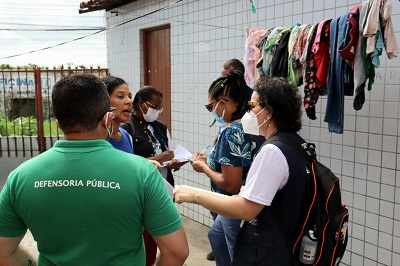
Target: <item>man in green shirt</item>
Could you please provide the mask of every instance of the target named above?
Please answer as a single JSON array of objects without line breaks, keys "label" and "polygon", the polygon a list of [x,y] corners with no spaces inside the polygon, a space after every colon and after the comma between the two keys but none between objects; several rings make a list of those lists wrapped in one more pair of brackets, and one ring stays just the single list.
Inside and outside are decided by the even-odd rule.
[{"label": "man in green shirt", "polygon": [[[110,101],[105,85],[100,79],[90,74],[75,74],[65,77],[55,84],[52,94],[53,109],[58,125],[64,133],[64,140],[57,141],[53,148],[21,165],[11,173],[0,194],[0,265],[90,265],[145,265],[145,253],[142,235],[144,226],[155,240],[160,250],[156,265],[182,265],[188,256],[188,244],[179,213],[167,192],[161,176],[157,169],[146,159],[114,149],[106,140],[111,135],[113,114],[110,110]],[[38,244],[39,256],[37,260],[19,246],[28,228]]]}]

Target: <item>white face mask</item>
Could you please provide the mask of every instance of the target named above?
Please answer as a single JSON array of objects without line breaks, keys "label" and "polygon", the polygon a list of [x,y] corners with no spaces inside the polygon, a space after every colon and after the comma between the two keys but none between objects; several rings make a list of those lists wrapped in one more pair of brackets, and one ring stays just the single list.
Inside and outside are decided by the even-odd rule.
[{"label": "white face mask", "polygon": [[248,134],[255,135],[259,135],[259,127],[261,126],[265,123],[262,123],[262,125],[258,125],[258,121],[257,116],[266,109],[264,107],[261,111],[256,114],[251,110],[244,115],[241,119],[242,126],[245,133]]},{"label": "white face mask", "polygon": [[149,123],[156,121],[158,119],[160,112],[159,110],[156,110],[152,108],[150,108],[144,103],[147,108],[147,112],[146,114],[141,110],[142,111],[144,120]]}]

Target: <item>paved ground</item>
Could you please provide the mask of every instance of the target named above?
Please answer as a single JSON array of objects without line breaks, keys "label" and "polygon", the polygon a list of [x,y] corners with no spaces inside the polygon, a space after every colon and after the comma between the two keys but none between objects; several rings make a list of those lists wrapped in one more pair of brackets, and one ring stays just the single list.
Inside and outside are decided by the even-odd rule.
[{"label": "paved ground", "polygon": [[[182,216],[184,227],[187,235],[190,251],[189,256],[185,263],[186,266],[208,266],[215,265],[215,262],[207,261],[206,256],[211,250],[207,236],[208,227],[198,223],[192,220]],[[33,239],[33,238],[29,231],[28,231],[26,235],[22,241],[22,244],[33,253],[38,254],[36,242]]]}]

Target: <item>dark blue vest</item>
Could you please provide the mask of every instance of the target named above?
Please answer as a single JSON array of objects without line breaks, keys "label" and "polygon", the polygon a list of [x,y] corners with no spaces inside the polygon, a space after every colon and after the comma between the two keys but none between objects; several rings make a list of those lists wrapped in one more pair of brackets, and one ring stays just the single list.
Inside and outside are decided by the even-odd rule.
[{"label": "dark blue vest", "polygon": [[[305,219],[306,213],[306,208],[309,204],[309,196],[311,178],[305,162],[294,150],[282,143],[277,142],[273,142],[283,153],[287,160],[289,167],[289,178],[287,183],[275,196],[270,207],[266,205],[256,218],[250,222],[244,222],[236,243],[234,256],[233,265],[278,265],[282,266],[297,265],[296,261],[291,254],[291,248],[296,240]],[[301,144],[306,143],[298,134],[287,132],[280,132],[276,135],[283,134],[288,135]]]}]

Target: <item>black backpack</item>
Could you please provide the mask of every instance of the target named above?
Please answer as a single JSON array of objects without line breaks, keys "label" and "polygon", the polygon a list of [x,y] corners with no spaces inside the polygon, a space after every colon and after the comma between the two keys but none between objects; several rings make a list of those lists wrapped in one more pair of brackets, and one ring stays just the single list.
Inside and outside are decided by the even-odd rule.
[{"label": "black backpack", "polygon": [[[318,240],[315,262],[311,265],[321,265],[325,266],[330,265],[334,266],[339,265],[343,257],[346,248],[348,237],[348,210],[341,200],[341,194],[339,182],[339,178],[335,176],[331,170],[316,160],[315,143],[307,143],[307,150],[303,148],[300,144],[289,137],[280,135],[269,138],[266,143],[280,142],[290,147],[294,150],[303,158],[312,174],[313,179],[312,186],[312,193],[307,215],[303,223],[301,232],[299,232],[292,248],[292,252],[295,259],[300,265],[305,265],[298,260],[299,256],[302,237],[308,234],[309,230],[314,231],[314,235]],[[293,241],[288,242],[293,244]]]}]

